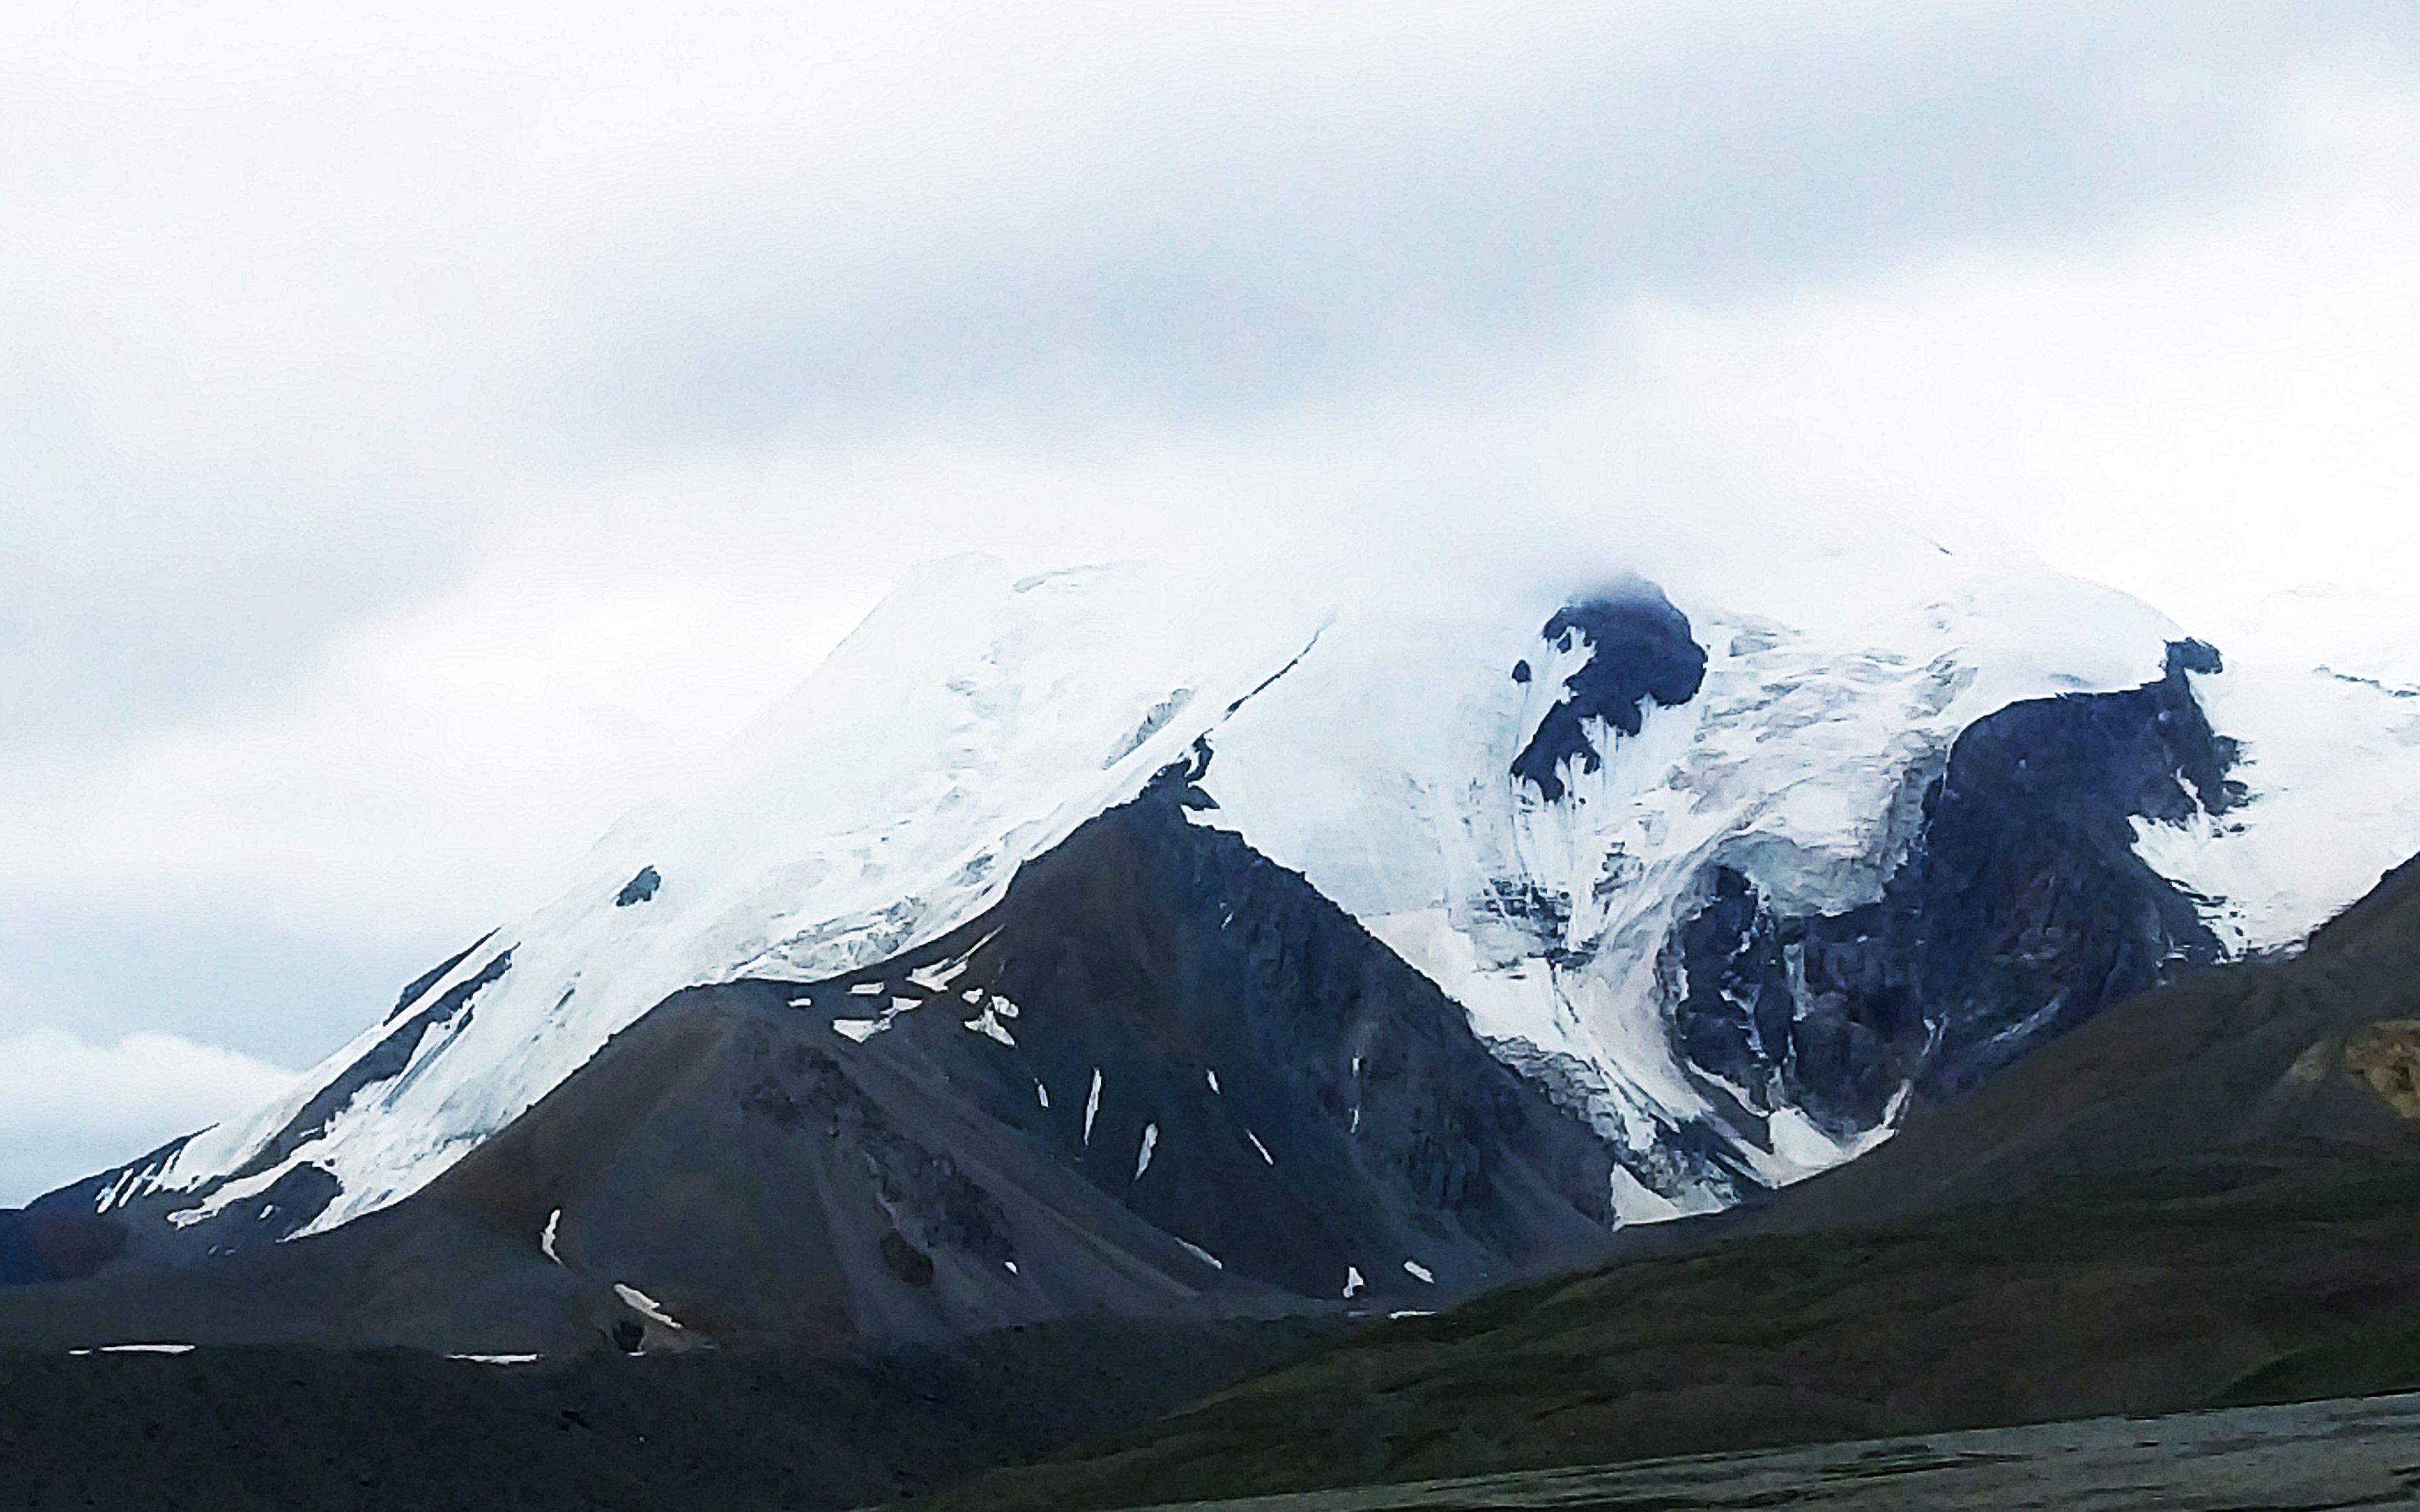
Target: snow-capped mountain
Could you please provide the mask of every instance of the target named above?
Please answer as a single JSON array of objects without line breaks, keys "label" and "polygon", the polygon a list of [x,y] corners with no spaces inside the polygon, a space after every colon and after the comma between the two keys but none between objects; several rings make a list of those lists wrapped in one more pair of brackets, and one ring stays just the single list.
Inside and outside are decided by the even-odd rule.
[{"label": "snow-capped mountain", "polygon": [[[683,798],[611,831],[566,895],[446,961],[278,1103],[43,1199],[116,1227],[125,1265],[240,1257],[423,1208],[492,1233],[540,1288],[586,1284],[572,1316],[649,1329],[905,1336],[1101,1307],[1280,1306],[1304,1297],[1411,1307],[1583,1248],[1612,1227],[1722,1207],[1838,1164],[1887,1137],[1909,1099],[1953,1093],[2113,1000],[2198,964],[2294,942],[2420,846],[2420,703],[2392,681],[2229,658],[2124,595],[2045,572],[1965,573],[1946,557],[1885,595],[1794,624],[1706,587],[1621,577],[1565,586],[1359,584],[1315,593],[1136,563],[1020,578],[988,558],[922,569]],[[522,1338],[503,1304],[447,1325],[486,1344]],[[817,1193],[819,1218],[765,1216],[774,1190]]]}]

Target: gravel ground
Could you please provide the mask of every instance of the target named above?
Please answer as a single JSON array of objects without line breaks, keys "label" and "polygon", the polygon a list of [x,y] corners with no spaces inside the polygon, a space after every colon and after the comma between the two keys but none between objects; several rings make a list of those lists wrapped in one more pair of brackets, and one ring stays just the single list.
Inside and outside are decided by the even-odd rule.
[{"label": "gravel ground", "polygon": [[1678,1458],[1607,1469],[1562,1470],[1182,1505],[1187,1512],[1511,1512],[1518,1508],[1654,1512],[1783,1507],[1817,1512],[1957,1512],[1961,1509],[2039,1509],[2042,1512],[2317,1512],[2333,1508],[2420,1506],[2420,1394],[2197,1412],[2148,1420],[2117,1418],[1872,1441],[1759,1454]]}]

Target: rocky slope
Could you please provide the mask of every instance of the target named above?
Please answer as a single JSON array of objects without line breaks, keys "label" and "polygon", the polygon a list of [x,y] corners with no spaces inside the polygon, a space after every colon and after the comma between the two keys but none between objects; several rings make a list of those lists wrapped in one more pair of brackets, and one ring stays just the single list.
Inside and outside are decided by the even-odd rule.
[{"label": "rocky slope", "polygon": [[2420,1114],[2411,1100],[2412,1046],[2420,1019],[2420,862],[2410,864],[2319,933],[2298,956],[2226,966],[2125,1001],[1963,1096],[1916,1107],[1891,1145],[1762,1207],[1630,1236],[1638,1257],[1583,1275],[1496,1293],[1445,1317],[1380,1324],[1168,1420],[1042,1467],[977,1483],[943,1500],[951,1507],[1101,1506],[2110,1413],[2152,1414],[2229,1402],[2301,1399],[2420,1387],[2420,1309],[2408,1288],[2409,1257],[2420,1238]]},{"label": "rocky slope", "polygon": [[[0,1216],[0,1279],[75,1283],[0,1306],[0,1336],[106,1342],[137,1318],[175,1337],[398,1342],[479,1352],[715,1344],[855,1349],[1100,1312],[1139,1317],[1427,1310],[1520,1273],[1598,1252],[1621,1227],[1757,1201],[1885,1142],[1912,1109],[1976,1084],[2137,990],[2299,933],[2347,898],[2360,854],[2420,847],[2420,721],[2386,684],[2245,675],[2136,603],[2068,579],[1962,571],[1931,555],[1895,568],[1896,599],[1798,597],[1799,624],[1741,610],[1711,581],[1667,589],[1635,577],[1474,582],[1449,595],[1379,576],[1309,589],[1126,564],[1020,579],[980,558],[941,563],[910,581],[679,802],[618,825],[562,900],[494,932],[408,986],[386,1016],[274,1103]],[[2362,837],[2318,856],[2297,843],[2303,795],[2348,772],[2370,779]]]}]

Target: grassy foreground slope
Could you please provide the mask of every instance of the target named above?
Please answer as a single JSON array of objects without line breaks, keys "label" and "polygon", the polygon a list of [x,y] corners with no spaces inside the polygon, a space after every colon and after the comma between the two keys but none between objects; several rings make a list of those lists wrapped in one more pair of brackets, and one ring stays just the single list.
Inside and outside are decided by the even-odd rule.
[{"label": "grassy foreground slope", "polygon": [[1857,1165],[1791,1191],[1763,1211],[1640,1235],[1637,1257],[1580,1276],[1486,1296],[1449,1315],[1376,1326],[1156,1424],[1043,1465],[984,1478],[940,1499],[945,1507],[1110,1506],[2060,1418],[2360,1394],[2420,1385],[2420,862],[2399,870],[2292,958],[2222,968],[2118,1006],[1961,1101],[1915,1111],[1898,1140]]}]

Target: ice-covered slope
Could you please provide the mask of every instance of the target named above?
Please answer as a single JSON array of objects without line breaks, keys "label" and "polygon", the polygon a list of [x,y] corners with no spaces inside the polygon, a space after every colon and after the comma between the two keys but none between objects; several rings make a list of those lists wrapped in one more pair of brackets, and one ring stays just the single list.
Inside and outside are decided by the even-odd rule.
[{"label": "ice-covered slope", "polygon": [[2259,599],[2226,632],[2229,664],[2224,676],[2195,677],[2195,693],[2216,725],[2243,742],[2240,769],[2250,798],[2223,820],[2142,827],[2140,849],[2163,872],[2211,901],[2213,925],[2239,951],[2289,947],[2375,881],[2384,852],[2414,849],[2420,827],[2420,609],[2409,600],[2312,584]]},{"label": "ice-covered slope", "polygon": [[2249,801],[2224,815],[2196,815],[2181,824],[2140,823],[2138,849],[2158,871],[2209,901],[2211,922],[2236,953],[2290,946],[2373,884],[2392,854],[2420,849],[2420,685],[2337,671],[2326,664],[2238,656],[2221,675],[2195,678],[2195,692],[2217,728],[2239,733],[2242,748],[2238,776],[2249,788]]},{"label": "ice-covered slope", "polygon": [[[1510,769],[1594,649],[1585,635],[1544,640],[1535,602],[1347,609],[1300,671],[1236,717],[1203,783],[1221,807],[1207,816],[1311,879],[1469,1009],[1481,1032],[1524,1058],[1531,1046],[1584,1086],[1601,1127],[1649,1164],[1676,1129],[1726,1119],[1703,1070],[1684,1066],[1671,1030],[1668,936],[1701,898],[1708,867],[1732,866],[1787,908],[1836,913],[1874,900],[1914,837],[1923,786],[1941,772],[1955,736],[1979,717],[2023,699],[2128,688],[2156,679],[2175,627],[2137,602],[2069,578],[2032,574],[1942,582],[1931,595],[1885,612],[1858,633],[1822,639],[1714,605],[1683,603],[1707,657],[1701,688],[1676,706],[1651,706],[1635,736],[1592,720],[1589,734],[1602,764],[1570,764],[1555,795]],[[1853,1155],[1872,1132],[1828,1134],[1785,1105],[1735,1149],[1756,1179],[1777,1185]],[[1723,1201],[1727,1191],[1681,1173],[1655,1185],[1622,1181],[1626,1216],[1652,1218]]]},{"label": "ice-covered slope", "polygon": [[[997,902],[1018,867],[1138,788],[1226,709],[1293,659],[1319,628],[1319,614],[1199,593],[1201,582],[1134,563],[1017,579],[997,560],[961,557],[923,568],[883,603],[797,692],[745,736],[679,804],[628,819],[602,841],[563,898],[492,936],[300,1081],[285,1101],[200,1135],[103,1197],[102,1210],[158,1189],[194,1196],[171,1220],[193,1224],[315,1168],[334,1178],[334,1194],[297,1232],[321,1231],[414,1192],[592,1057],[610,1036],[683,986],[758,974],[816,979],[880,961],[947,932]],[[343,1090],[386,1047],[384,1075]]]},{"label": "ice-covered slope", "polygon": [[2040,572],[1969,575],[1943,557],[1883,593],[1869,582],[1786,625],[1746,581],[1564,583],[1336,581],[1312,590],[1133,563],[1017,579],[995,561],[956,559],[920,571],[680,802],[618,825],[563,899],[485,939],[272,1105],[131,1167],[98,1193],[101,1212],[141,1202],[201,1242],[229,1214],[280,1238],[326,1230],[415,1193],[585,1064],[611,1037],[684,986],[757,977],[809,981],[875,965],[940,938],[996,905],[1017,871],[1189,751],[1210,807],[1193,813],[1302,875],[1461,1004],[1495,1052],[1590,1120],[1620,1153],[1613,1202],[1632,1221],[1711,1207],[1836,1164],[1884,1136],[1906,1094],[1987,1071],[2124,991],[2226,948],[2297,938],[2420,844],[2420,736],[2401,692],[2314,673],[2226,672],[2158,614],[2118,594]]}]

